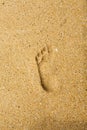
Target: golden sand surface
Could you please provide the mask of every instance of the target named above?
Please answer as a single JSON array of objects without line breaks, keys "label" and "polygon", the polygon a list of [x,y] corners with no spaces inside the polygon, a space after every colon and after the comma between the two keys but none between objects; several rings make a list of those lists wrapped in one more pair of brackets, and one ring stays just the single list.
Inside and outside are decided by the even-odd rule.
[{"label": "golden sand surface", "polygon": [[[86,63],[87,39],[87,0],[0,0],[0,130],[87,130],[87,81]],[[50,56],[43,68],[40,68],[44,61],[40,61],[41,64],[37,64],[36,56],[43,56],[43,52],[41,50],[48,45],[48,49],[55,48],[54,58]],[[52,91],[46,91],[43,87],[41,83],[42,78],[44,78],[43,83],[44,85],[46,80],[46,87]],[[44,76],[42,77],[42,72],[44,72]],[[41,73],[39,73],[38,68],[40,69]],[[54,72],[55,74],[55,79],[54,76]],[[55,86],[56,81],[56,88]]]}]

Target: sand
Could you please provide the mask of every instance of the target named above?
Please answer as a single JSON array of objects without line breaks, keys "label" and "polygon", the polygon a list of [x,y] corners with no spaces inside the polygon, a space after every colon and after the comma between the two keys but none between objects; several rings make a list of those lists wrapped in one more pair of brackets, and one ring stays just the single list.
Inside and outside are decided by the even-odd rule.
[{"label": "sand", "polygon": [[[87,77],[86,66],[86,57],[87,45],[86,47],[87,39],[87,1],[85,0],[66,0],[68,1],[60,0],[4,0],[0,0],[0,130],[87,130],[87,82],[86,75]],[[53,56],[49,54],[49,49]],[[52,52],[51,47],[53,50]]]}]

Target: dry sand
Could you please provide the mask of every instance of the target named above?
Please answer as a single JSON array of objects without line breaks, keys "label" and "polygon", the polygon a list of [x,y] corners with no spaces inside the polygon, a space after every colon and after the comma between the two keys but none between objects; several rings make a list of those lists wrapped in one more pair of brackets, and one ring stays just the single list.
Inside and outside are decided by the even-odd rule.
[{"label": "dry sand", "polygon": [[[87,31],[87,27],[86,23],[87,17],[87,0],[20,0],[0,0],[0,130],[87,130],[87,101],[86,72],[86,55]],[[41,82],[41,75],[39,74],[37,62],[35,58],[37,55],[46,45],[48,45],[57,49],[56,57],[53,63],[53,66],[50,70],[50,78],[52,90],[51,91],[47,91],[43,89]],[[49,72],[47,66],[49,69],[47,63],[44,69],[44,73]],[[54,86],[56,80],[53,77],[53,73],[54,71],[57,83],[56,88]],[[46,80],[48,78],[48,74],[47,77],[45,75]],[[50,85],[48,89],[50,90]]]}]

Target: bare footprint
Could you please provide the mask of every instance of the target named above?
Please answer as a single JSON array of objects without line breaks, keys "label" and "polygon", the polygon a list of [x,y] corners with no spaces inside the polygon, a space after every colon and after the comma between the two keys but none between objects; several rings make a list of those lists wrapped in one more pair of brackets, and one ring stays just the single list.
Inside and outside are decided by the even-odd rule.
[{"label": "bare footprint", "polygon": [[57,49],[51,48],[53,47],[46,46],[37,54],[36,58],[38,69],[41,81],[41,84],[44,89],[44,90],[48,91],[52,91],[56,90],[57,84],[57,80],[54,69],[55,65],[54,63],[56,54],[57,53]]}]

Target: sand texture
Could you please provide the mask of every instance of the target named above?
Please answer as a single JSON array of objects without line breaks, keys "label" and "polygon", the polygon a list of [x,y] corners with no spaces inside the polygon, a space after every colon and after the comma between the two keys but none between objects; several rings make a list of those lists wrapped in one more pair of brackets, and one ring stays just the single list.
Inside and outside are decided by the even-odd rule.
[{"label": "sand texture", "polygon": [[87,53],[87,0],[0,0],[0,130],[87,130]]}]

